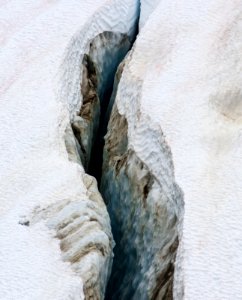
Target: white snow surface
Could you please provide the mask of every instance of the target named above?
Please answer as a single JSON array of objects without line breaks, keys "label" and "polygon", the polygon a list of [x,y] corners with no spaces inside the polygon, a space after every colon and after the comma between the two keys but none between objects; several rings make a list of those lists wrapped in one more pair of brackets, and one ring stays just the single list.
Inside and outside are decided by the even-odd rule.
[{"label": "white snow surface", "polygon": [[155,9],[159,3],[161,1],[159,0],[141,0],[140,3],[140,15],[139,26],[141,30],[143,26],[144,26],[147,20],[152,13]]},{"label": "white snow surface", "polygon": [[160,137],[150,133],[162,131],[172,152],[176,181],[184,193],[185,210],[180,231],[180,241],[176,267],[174,294],[175,299],[227,300],[242,299],[242,237],[241,233],[242,223],[242,106],[241,73],[242,41],[242,2],[238,0],[201,0],[182,0],[166,1],[161,0],[158,6],[150,15],[142,29],[134,46],[131,59],[125,67],[119,86],[116,100],[119,113],[125,116],[128,122],[129,145],[159,179],[162,175],[161,166],[165,165],[157,142]]},{"label": "white snow surface", "polygon": [[[69,121],[70,112],[81,106],[81,98],[78,93],[81,56],[87,47],[89,40],[101,32],[107,30],[126,32],[130,30],[137,8],[137,1],[65,0],[54,1],[40,0],[30,1],[0,0],[0,98],[0,119],[1,123],[0,136],[1,141],[0,148],[1,165],[0,170],[0,295],[0,300],[26,299],[83,299],[82,280],[72,270],[69,263],[63,263],[58,239],[54,238],[55,233],[47,228],[44,220],[30,226],[22,226],[18,222],[32,214],[34,209],[42,209],[66,199],[86,198],[86,188],[82,180],[84,172],[81,166],[69,161],[64,142],[64,131]],[[73,68],[78,72],[75,79]]]},{"label": "white snow surface", "polygon": [[[143,12],[148,16],[136,44],[127,70],[133,78],[133,82],[125,82],[125,71],[120,83],[129,91],[134,91],[136,81],[142,86],[138,106],[136,102],[124,101],[117,94],[117,105],[120,112],[126,115],[129,125],[129,144],[154,172],[159,175],[159,164],[153,151],[153,137],[142,133],[146,127],[161,128],[172,151],[176,181],[184,192],[185,210],[177,261],[174,293],[175,299],[184,299],[232,300],[242,299],[242,239],[241,235],[242,187],[241,183],[242,109],[241,82],[242,26],[241,22],[242,8],[241,0],[177,0],[171,1],[161,0],[152,14]],[[58,241],[42,220],[30,227],[19,225],[19,220],[28,215],[37,207],[44,208],[65,199],[86,197],[82,176],[84,172],[81,166],[69,161],[63,139],[64,131],[70,118],[81,106],[78,84],[80,75],[78,70],[81,60],[80,53],[84,52],[88,40],[96,36],[100,31],[109,30],[126,31],[133,12],[128,15],[124,12],[137,4],[130,1],[61,0],[57,1],[38,0],[32,1],[0,0],[0,98],[1,143],[0,148],[1,165],[0,170],[0,300],[24,299],[83,299],[82,281],[62,259]],[[87,32],[86,40],[81,40],[81,32]]]}]

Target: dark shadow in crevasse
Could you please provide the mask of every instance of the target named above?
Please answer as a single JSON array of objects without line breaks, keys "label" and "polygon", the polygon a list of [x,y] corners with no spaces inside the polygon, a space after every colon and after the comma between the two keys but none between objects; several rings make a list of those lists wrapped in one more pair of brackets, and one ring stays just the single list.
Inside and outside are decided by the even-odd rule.
[{"label": "dark shadow in crevasse", "polygon": [[128,35],[117,32],[112,32],[106,31],[96,36],[90,43],[88,53],[84,54],[82,65],[83,69],[82,76],[82,81],[80,85],[81,91],[83,98],[83,103],[78,115],[80,118],[77,122],[73,122],[72,126],[75,137],[79,145],[79,153],[84,167],[87,173],[95,177],[100,184],[102,168],[102,159],[104,143],[104,137],[107,130],[108,118],[106,114],[113,89],[115,74],[119,65],[123,60],[126,55],[131,48],[134,41],[133,42]]}]

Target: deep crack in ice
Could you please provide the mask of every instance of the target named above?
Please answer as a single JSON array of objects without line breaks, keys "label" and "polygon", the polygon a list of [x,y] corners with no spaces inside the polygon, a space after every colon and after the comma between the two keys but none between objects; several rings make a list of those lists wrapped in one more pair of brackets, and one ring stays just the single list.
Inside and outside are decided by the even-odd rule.
[{"label": "deep crack in ice", "polygon": [[[178,243],[178,217],[175,209],[167,207],[166,200],[163,202],[158,199],[156,194],[158,189],[158,197],[165,198],[170,197],[151,172],[142,160],[137,156],[135,152],[128,148],[128,123],[124,116],[120,115],[115,104],[115,100],[120,79],[124,68],[127,55],[134,42],[125,34],[110,32],[103,32],[94,38],[90,43],[89,52],[84,55],[82,63],[82,80],[80,87],[83,98],[82,106],[78,115],[72,123],[72,129],[75,137],[80,158],[87,173],[96,178],[107,206],[111,221],[112,230],[116,244],[112,273],[107,288],[106,299],[163,299],[172,299],[172,290],[174,270],[174,264]],[[177,185],[173,182],[171,194],[175,197],[182,198],[182,193]],[[157,200],[157,212],[153,212],[152,196]],[[158,242],[160,233],[165,241]],[[107,134],[108,123],[111,130]],[[153,272],[147,279],[148,272]],[[103,138],[106,134],[106,144]],[[163,257],[159,261],[159,256]],[[161,216],[162,220],[158,220]],[[147,247],[151,247],[150,251]]]}]

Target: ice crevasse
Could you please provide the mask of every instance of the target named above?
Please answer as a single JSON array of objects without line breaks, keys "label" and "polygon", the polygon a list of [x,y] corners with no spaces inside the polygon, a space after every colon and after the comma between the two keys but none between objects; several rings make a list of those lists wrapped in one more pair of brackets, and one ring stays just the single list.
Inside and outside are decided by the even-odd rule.
[{"label": "ice crevasse", "polygon": [[[0,248],[0,299],[110,299],[225,299],[241,299],[242,241],[240,230],[242,224],[241,153],[242,106],[241,89],[241,24],[242,3],[238,0],[197,1],[193,0],[171,1],[90,0],[86,1],[3,1],[0,5],[1,28],[0,117],[1,121]],[[95,178],[87,174],[93,167],[93,155],[100,130],[100,121],[108,124],[99,179],[100,195]],[[111,83],[117,68],[114,88]]]},{"label": "ice crevasse", "polygon": [[[1,49],[0,58],[1,62],[0,87],[1,103],[0,114],[1,124],[1,185],[0,190],[1,200],[0,211],[1,215],[0,228],[0,299],[86,299],[103,299],[108,278],[111,271],[114,244],[107,209],[99,192],[94,178],[86,174],[75,148],[76,140],[70,129],[70,125],[82,106],[83,100],[81,89],[83,70],[83,58],[90,52],[91,42],[104,33],[106,39],[110,39],[112,49],[112,36],[114,36],[116,46],[125,37],[124,49],[129,43],[125,40],[132,40],[137,22],[139,5],[138,1],[40,1],[2,1],[0,10],[1,20]],[[94,56],[99,63],[101,59],[95,51]],[[104,81],[106,76],[101,76]],[[120,59],[118,53],[116,59]]]}]

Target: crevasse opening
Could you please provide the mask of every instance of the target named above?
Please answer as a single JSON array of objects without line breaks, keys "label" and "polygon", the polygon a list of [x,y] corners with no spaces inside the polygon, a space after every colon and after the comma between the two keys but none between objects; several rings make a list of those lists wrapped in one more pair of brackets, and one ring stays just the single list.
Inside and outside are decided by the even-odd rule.
[{"label": "crevasse opening", "polygon": [[82,63],[83,70],[81,86],[81,91],[83,98],[83,103],[78,116],[72,124],[73,131],[79,145],[79,153],[83,165],[87,173],[94,176],[100,183],[102,167],[102,156],[104,144],[104,136],[106,133],[108,121],[107,112],[113,89],[114,79],[117,68],[124,58],[127,53],[131,48],[134,41],[127,35],[122,33],[106,31],[96,36],[91,42],[89,48],[89,52],[84,55]]},{"label": "crevasse opening", "polygon": [[[103,32],[95,37],[90,43],[88,52],[84,55],[82,63],[82,80],[80,87],[83,98],[83,103],[79,113],[71,125],[80,159],[87,173],[95,177],[99,183],[100,191],[106,203],[111,221],[112,231],[116,245],[114,249],[114,258],[112,271],[106,292],[106,299],[171,299],[174,270],[174,264],[178,243],[178,217],[175,208],[166,204],[170,197],[160,181],[156,179],[142,160],[137,156],[135,152],[128,149],[128,123],[124,116],[120,115],[115,104],[115,98],[119,82],[125,63],[125,58],[134,43],[127,35],[114,32]],[[175,182],[171,182],[173,198],[182,198],[182,194]],[[158,212],[154,211],[153,202],[154,198],[158,204]],[[156,220],[162,216],[162,221]],[[139,33],[137,28],[135,36]]]}]

